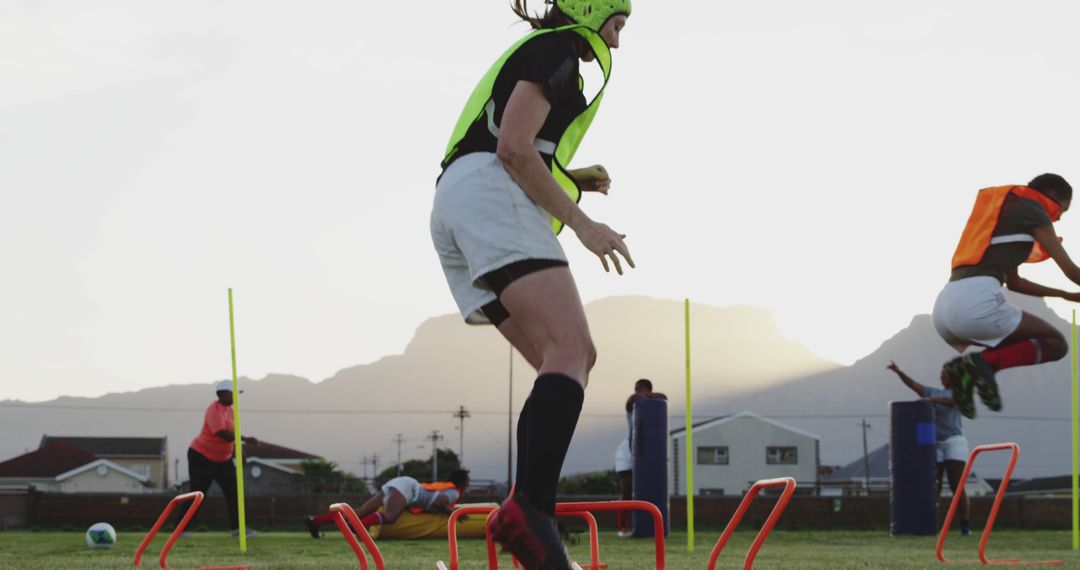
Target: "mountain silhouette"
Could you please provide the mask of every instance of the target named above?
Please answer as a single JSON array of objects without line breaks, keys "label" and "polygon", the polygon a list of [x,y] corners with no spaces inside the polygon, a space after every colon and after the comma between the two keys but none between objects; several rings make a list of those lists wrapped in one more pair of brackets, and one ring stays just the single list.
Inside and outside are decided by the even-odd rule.
[{"label": "mountain silhouette", "polygon": [[[471,416],[464,421],[464,462],[476,478],[506,479],[510,360],[509,346],[492,327],[468,327],[455,314],[423,321],[402,354],[387,356],[367,365],[349,367],[318,383],[287,374],[271,374],[259,380],[241,378],[242,432],[325,457],[358,474],[373,474],[372,455],[380,470],[397,460],[396,434],[403,434],[402,460],[430,457],[433,430],[445,438],[438,445],[459,451],[459,420],[451,415],[463,405]],[[885,367],[891,358],[916,379],[936,386],[939,365],[954,354],[933,332],[928,316],[922,314],[871,354],[847,368],[819,357],[802,345],[782,337],[770,312],[755,307],[693,305],[691,322],[695,421],[748,409],[820,435],[822,464],[844,464],[862,454],[861,417],[870,419],[870,448],[887,442],[887,401],[915,397]],[[624,402],[637,378],[650,378],[670,399],[670,429],[683,425],[685,410],[683,302],[633,296],[601,299],[585,307],[600,356],[589,383],[581,419],[563,473],[612,468],[613,449],[626,432]],[[186,480],[185,450],[201,426],[202,411],[214,398],[209,379],[93,398],[64,397],[37,404],[4,401],[0,418],[0,460],[34,449],[42,435],[130,436],[141,435],[168,436],[172,479],[177,469]],[[1066,360],[1051,364],[1006,372],[1000,375],[1005,408],[999,415],[980,408],[980,419],[965,424],[972,441],[1011,440],[1024,447],[1018,474],[1031,476],[1068,471],[1068,419],[1069,368]],[[536,376],[521,357],[512,357],[514,418]],[[1013,297],[1022,307],[1066,329],[1067,325],[1038,299]],[[1034,420],[1005,419],[1030,415]]]}]

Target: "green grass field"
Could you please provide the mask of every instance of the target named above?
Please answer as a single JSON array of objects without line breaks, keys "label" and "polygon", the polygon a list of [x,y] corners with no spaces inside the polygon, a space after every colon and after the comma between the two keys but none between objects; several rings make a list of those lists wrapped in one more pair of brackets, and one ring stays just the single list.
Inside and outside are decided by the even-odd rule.
[{"label": "green grass field", "polygon": [[[842,531],[774,531],[757,558],[755,567],[794,569],[889,568],[908,569],[941,567],[934,557],[934,537],[891,537],[882,532]],[[301,533],[265,532],[249,540],[247,555],[239,554],[236,542],[223,533],[203,532],[178,543],[169,556],[169,565],[180,570],[206,565],[248,564],[257,569],[325,568],[358,568],[358,563],[343,538],[331,535],[317,541]],[[0,568],[94,569],[129,568],[142,533],[121,533],[118,546],[108,551],[86,549],[81,532],[0,532]],[[1026,560],[1065,559],[1067,567],[1080,565],[1080,554],[1070,550],[1071,540],[1069,531],[1024,531],[1003,529],[995,531],[987,553],[992,557],[1018,556]],[[447,543],[440,541],[385,541],[379,544],[391,570],[435,569],[435,560],[447,560]],[[651,540],[618,539],[613,533],[603,532],[600,541],[600,561],[613,570],[655,568]],[[696,552],[687,553],[685,533],[672,533],[668,540],[667,569],[703,569],[719,530],[699,531]],[[743,556],[755,534],[739,531],[721,557],[721,568],[741,568]],[[469,540],[462,543],[462,568],[485,569],[483,541]],[[975,559],[978,537],[951,537],[946,552],[952,558]],[[157,538],[142,561],[144,568],[157,568],[157,554],[165,539]],[[588,562],[587,540],[570,548],[574,560]],[[504,569],[509,567],[509,558],[501,558]]]}]

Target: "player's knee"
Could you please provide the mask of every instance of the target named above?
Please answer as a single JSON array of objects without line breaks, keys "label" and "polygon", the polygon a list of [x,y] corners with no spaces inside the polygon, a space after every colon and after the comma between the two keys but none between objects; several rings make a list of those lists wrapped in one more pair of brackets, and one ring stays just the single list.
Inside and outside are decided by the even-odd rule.
[{"label": "player's knee", "polygon": [[399,517],[401,513],[388,513],[384,512],[382,516],[382,522],[385,524],[393,524]]},{"label": "player's knee", "polygon": [[597,349],[591,338],[588,338],[583,348],[584,352],[583,356],[585,363],[585,368],[587,372],[593,368],[597,359]]},{"label": "player's knee", "polygon": [[559,342],[544,354],[544,361],[551,360],[566,364],[573,368],[583,370],[587,373],[592,368],[596,361],[597,355],[596,347],[588,333],[584,332],[583,334],[569,335],[559,340]]},{"label": "player's knee", "polygon": [[1043,356],[1043,360],[1047,362],[1059,360],[1068,354],[1068,346],[1063,337],[1051,338],[1042,339],[1043,348],[1044,352]]}]

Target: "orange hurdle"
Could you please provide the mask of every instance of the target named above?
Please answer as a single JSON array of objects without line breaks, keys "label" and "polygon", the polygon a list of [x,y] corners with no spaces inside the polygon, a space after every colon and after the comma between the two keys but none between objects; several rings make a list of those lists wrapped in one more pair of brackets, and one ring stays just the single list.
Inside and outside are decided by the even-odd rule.
[{"label": "orange hurdle", "polygon": [[359,560],[361,570],[367,570],[367,561],[363,550],[352,530],[360,537],[374,561],[376,570],[385,570],[385,562],[380,551],[355,512],[351,506],[346,503],[337,503],[330,506],[330,511],[334,514],[333,518],[336,525],[342,533]]},{"label": "orange hurdle", "polygon": [[790,477],[756,481],[745,495],[713,549],[708,564],[708,570],[714,570],[718,558],[734,531],[756,496],[762,489],[783,486],[784,490],[765,523],[753,542],[744,559],[744,570],[752,569],[754,559],[779,518],[790,501],[796,487],[796,480]]},{"label": "orange hurdle", "polygon": [[978,549],[979,561],[983,564],[1029,565],[1063,565],[1065,560],[1039,561],[1023,561],[1017,558],[1001,559],[988,559],[985,552],[991,532],[1006,490],[1018,459],[1019,451],[1019,445],[1012,442],[993,444],[977,446],[972,450],[952,500],[942,528],[939,534],[936,547],[936,555],[940,562],[947,563],[962,562],[947,559],[944,555],[943,548],[966,482],[970,474],[974,462],[979,453],[986,451],[1011,450],[1011,455],[1009,463],[998,489],[980,540]]},{"label": "orange hurdle", "polygon": [[[448,522],[449,568],[441,561],[437,562],[436,567],[440,570],[459,570],[458,545],[456,531],[456,524],[461,516],[476,514],[485,514],[490,518],[499,507],[487,506],[474,506],[472,507],[459,507],[452,512]],[[585,520],[590,532],[590,564],[580,568],[592,570],[603,570],[609,566],[599,562],[598,537],[598,528],[595,517],[587,511],[569,513],[560,513],[566,516],[575,516]],[[494,569],[498,568],[497,553],[494,544],[490,539],[490,527],[485,523],[485,533],[488,538],[488,558],[489,568]]]},{"label": "orange hurdle", "polygon": [[[459,565],[458,543],[457,539],[456,526],[460,517],[467,515],[476,515],[483,514],[489,517],[499,508],[492,506],[471,506],[467,507],[458,507],[451,513],[448,523],[448,535],[449,557],[450,563],[449,570],[459,570]],[[497,556],[493,552],[489,552],[489,568],[497,568]],[[447,568],[440,560],[437,564],[437,568]],[[485,524],[485,532],[489,535],[489,528]],[[490,536],[488,536],[488,541],[490,544]]]},{"label": "orange hurdle", "polygon": [[[664,525],[662,515],[657,507],[651,503],[645,501],[631,500],[621,500],[618,501],[556,503],[556,515],[567,516],[579,516],[585,519],[590,527],[590,540],[591,564],[585,568],[603,568],[607,567],[598,562],[598,539],[595,523],[595,519],[589,511],[643,510],[651,514],[654,524],[656,570],[665,570],[665,552]],[[495,544],[490,537],[490,524],[495,511],[489,514],[486,524],[487,545],[490,570],[497,570],[497,554]]]},{"label": "orange hurdle", "polygon": [[133,560],[135,568],[141,568],[141,558],[144,552],[160,529],[167,520],[178,504],[190,500],[194,502],[170,536],[160,553],[159,562],[161,568],[168,569],[167,558],[169,552],[200,506],[204,498],[204,494],[197,491],[176,496],[170,501],[137,549]]}]

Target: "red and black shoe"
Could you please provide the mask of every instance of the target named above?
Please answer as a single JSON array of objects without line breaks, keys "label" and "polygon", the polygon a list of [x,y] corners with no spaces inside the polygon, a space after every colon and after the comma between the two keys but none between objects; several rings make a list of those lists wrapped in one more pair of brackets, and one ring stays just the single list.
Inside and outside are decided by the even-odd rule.
[{"label": "red and black shoe", "polygon": [[503,503],[491,522],[492,538],[503,546],[503,551],[512,553],[526,570],[571,570],[572,567],[564,546],[561,541],[553,518],[537,510],[524,498],[516,494]]}]

